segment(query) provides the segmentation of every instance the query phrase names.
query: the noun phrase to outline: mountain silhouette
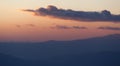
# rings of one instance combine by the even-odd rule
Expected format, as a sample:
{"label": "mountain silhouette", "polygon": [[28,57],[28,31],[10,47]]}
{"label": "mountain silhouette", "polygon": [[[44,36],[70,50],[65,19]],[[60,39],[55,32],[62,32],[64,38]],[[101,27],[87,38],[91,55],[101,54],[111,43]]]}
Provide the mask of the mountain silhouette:
{"label": "mountain silhouette", "polygon": [[[120,34],[112,34],[114,35],[109,35],[105,36],[92,38],[80,40],[64,41],[55,41],[55,40],[43,42],[30,43],[14,42],[15,43],[9,42],[1,42],[0,45],[0,53],[3,53],[1,54],[0,55],[0,62],[3,63],[7,63],[8,65],[5,65],[7,66],[14,66],[16,65],[15,64],[19,64],[15,66],[20,66],[18,65],[24,66],[120,66]],[[9,55],[4,55],[4,54],[8,54]],[[9,59],[11,62],[8,62]],[[8,64],[12,64],[14,65],[10,65]],[[0,66],[4,66],[4,65],[0,65]],[[13,61],[11,61],[12,59]],[[3,61],[4,60],[6,61]]]}
{"label": "mountain silhouette", "polygon": [[18,66],[25,65],[24,62],[24,60],[18,58],[13,56],[0,53],[0,66]]}

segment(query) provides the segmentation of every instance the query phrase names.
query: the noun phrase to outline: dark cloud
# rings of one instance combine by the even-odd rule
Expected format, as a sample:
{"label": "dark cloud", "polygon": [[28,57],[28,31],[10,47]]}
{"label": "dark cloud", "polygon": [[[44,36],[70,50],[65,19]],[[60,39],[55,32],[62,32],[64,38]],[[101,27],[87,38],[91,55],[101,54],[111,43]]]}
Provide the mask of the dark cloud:
{"label": "dark cloud", "polygon": [[86,27],[74,26],[71,28],[78,29],[88,29]]}
{"label": "dark cloud", "polygon": [[80,11],[76,11],[69,9],[68,10],[64,9],[59,9],[56,7],[51,5],[46,8],[41,8],[34,10],[30,9],[22,10],[25,11],[32,12],[36,14],[34,15],[41,16],[48,16],[58,18],[71,20],[86,21],[103,21],[116,22],[120,22],[120,15],[114,15],[109,12],[111,11],[104,10],[100,12],[90,12]]}
{"label": "dark cloud", "polygon": [[57,25],[51,28],[63,29],[71,29],[71,27],[63,25]]}
{"label": "dark cloud", "polygon": [[69,26],[61,25],[57,25],[51,28],[63,29],[88,29],[86,27],[74,26]]}
{"label": "dark cloud", "polygon": [[109,30],[120,30],[120,27],[112,27],[109,26],[105,27],[98,27],[98,29],[102,29]]}

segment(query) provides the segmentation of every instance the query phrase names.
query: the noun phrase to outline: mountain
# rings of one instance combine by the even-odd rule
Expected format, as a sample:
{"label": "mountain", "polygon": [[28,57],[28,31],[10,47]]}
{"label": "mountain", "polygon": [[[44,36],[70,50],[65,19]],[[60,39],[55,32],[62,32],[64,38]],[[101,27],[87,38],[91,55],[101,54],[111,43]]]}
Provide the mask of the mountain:
{"label": "mountain", "polygon": [[[120,34],[115,34],[113,35],[107,35],[107,36],[91,38],[82,40],[63,41],[53,41],[55,40],[45,42],[29,43],[20,43],[16,42],[12,43],[6,42],[1,42],[0,45],[0,53],[4,53],[10,55],[11,58],[7,58],[9,59],[13,59],[14,61],[14,57],[17,57],[17,59],[19,62],[18,58],[23,60],[18,63],[19,64],[23,64],[22,66],[55,66],[120,66]],[[6,59],[5,63],[7,61]],[[12,54],[12,58],[11,56]],[[14,66],[13,64],[12,66]]]}
{"label": "mountain", "polygon": [[25,65],[24,62],[24,60],[14,57],[13,56],[0,53],[0,66],[18,66]]}
{"label": "mountain", "polygon": [[0,53],[0,66],[37,66],[42,65],[46,66],[44,62],[43,61],[39,61],[35,60],[37,61],[33,60],[26,60],[18,58],[14,56],[9,55]]}

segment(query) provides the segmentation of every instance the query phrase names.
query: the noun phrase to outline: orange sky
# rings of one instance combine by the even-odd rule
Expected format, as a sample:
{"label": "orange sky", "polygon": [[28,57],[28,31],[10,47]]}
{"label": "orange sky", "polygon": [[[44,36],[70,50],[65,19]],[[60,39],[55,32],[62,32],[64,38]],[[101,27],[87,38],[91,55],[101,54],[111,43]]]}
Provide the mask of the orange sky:
{"label": "orange sky", "polygon": [[[114,0],[117,2],[113,2],[115,1],[113,0],[108,1],[100,0],[102,1],[97,0],[93,0],[90,2],[86,0],[79,0],[79,2],[83,2],[84,4],[76,2],[78,1],[73,1],[77,4],[72,4],[73,0],[60,1],[58,2],[54,0],[53,1],[47,0],[43,1],[39,1],[40,4],[38,4],[37,0],[33,1],[35,0],[26,1],[22,0],[21,1],[15,0],[12,1],[8,0],[1,0],[0,3],[1,7],[0,24],[0,41],[5,41],[12,42],[10,41],[17,42],[15,41],[31,42],[35,42],[53,40],[68,40],[83,39],[97,36],[101,36],[105,35],[119,33],[120,35],[120,30],[105,30],[97,29],[97,28],[102,26],[103,28],[104,26],[119,27],[120,29],[120,23],[104,22],[82,22],[71,20],[66,20],[54,18],[38,16],[34,16],[33,13],[26,12],[20,11],[23,9],[36,9],[42,6],[45,7],[48,5],[56,5],[56,6],[61,8],[77,10],[92,11],[98,11],[106,9],[110,10],[112,13],[117,14],[118,14],[120,9],[119,8],[118,0]],[[52,27],[56,27],[56,25],[69,26],[69,27],[74,26],[80,26],[88,28],[86,29],[64,29],[50,28]],[[67,5],[65,4],[68,2],[72,2]],[[110,2],[109,4],[105,4],[108,2]],[[101,4],[97,3],[100,2],[101,2]],[[60,2],[61,4],[58,3]],[[96,5],[95,3],[96,1]],[[102,4],[104,5],[101,5]],[[114,6],[111,6],[112,5]],[[92,7],[93,6],[95,7]]]}

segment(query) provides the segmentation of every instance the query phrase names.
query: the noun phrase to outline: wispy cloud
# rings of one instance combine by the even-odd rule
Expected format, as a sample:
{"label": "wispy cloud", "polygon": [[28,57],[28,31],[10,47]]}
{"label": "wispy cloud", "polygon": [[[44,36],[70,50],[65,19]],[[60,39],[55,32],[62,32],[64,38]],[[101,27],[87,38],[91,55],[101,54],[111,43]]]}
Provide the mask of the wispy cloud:
{"label": "wispy cloud", "polygon": [[16,25],[17,28],[20,28],[22,26],[20,25]]}
{"label": "wispy cloud", "polygon": [[112,27],[108,26],[106,27],[98,27],[98,29],[109,30],[120,30],[120,27]]}
{"label": "wispy cloud", "polygon": [[86,27],[74,26],[71,28],[78,29],[88,29]]}
{"label": "wispy cloud", "polygon": [[25,24],[23,25],[16,25],[17,28],[26,27],[35,27],[37,25],[33,24]]}
{"label": "wispy cloud", "polygon": [[85,27],[75,26],[71,26],[61,25],[57,25],[53,27],[50,28],[61,29],[88,29]]}
{"label": "wispy cloud", "polygon": [[112,12],[105,10],[104,10],[100,12],[92,12],[78,11],[73,10],[69,9],[65,10],[67,9],[60,9],[54,6],[50,5],[46,8],[41,8],[34,10],[30,9],[26,9],[22,11],[33,12],[35,15],[40,16],[46,16],[58,18],[62,19],[71,20],[86,21],[98,21],[113,22],[120,22],[120,15],[115,15],[110,13]]}
{"label": "wispy cloud", "polygon": [[22,9],[22,11],[24,11],[35,12],[35,10],[29,9]]}
{"label": "wispy cloud", "polygon": [[26,24],[26,26],[33,27],[37,26],[36,25],[32,24]]}

